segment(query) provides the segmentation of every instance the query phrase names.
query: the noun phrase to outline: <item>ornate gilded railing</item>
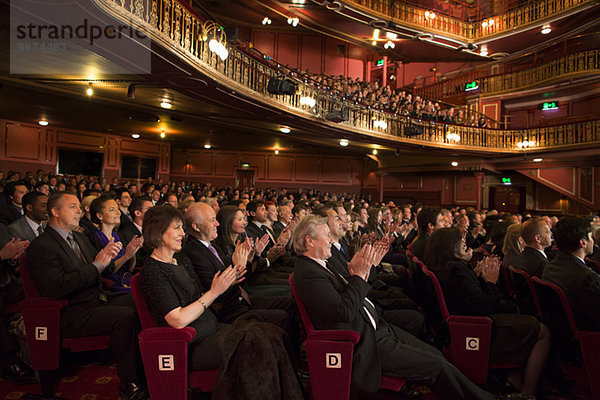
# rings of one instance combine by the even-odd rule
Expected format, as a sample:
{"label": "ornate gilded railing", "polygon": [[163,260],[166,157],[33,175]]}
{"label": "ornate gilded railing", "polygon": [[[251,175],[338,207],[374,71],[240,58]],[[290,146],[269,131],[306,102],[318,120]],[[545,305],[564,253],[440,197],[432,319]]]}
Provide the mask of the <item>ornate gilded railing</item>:
{"label": "ornate gilded railing", "polygon": [[545,0],[529,1],[522,7],[491,17],[494,21],[492,25],[487,24],[489,18],[485,19],[486,23],[482,25],[482,19],[474,22],[469,22],[456,18],[444,15],[442,10],[432,10],[437,13],[434,19],[424,17],[426,11],[432,11],[405,4],[392,0],[345,0],[344,2],[351,6],[376,13],[380,17],[393,20],[393,22],[410,26],[423,28],[428,31],[452,35],[467,41],[474,41],[502,33],[511,31],[517,28],[540,22],[576,8],[586,3],[594,3],[589,0]]}
{"label": "ornate gilded railing", "polygon": [[[509,131],[425,122],[372,109],[344,101],[316,87],[299,82],[297,94],[290,96],[272,95],[267,92],[268,79],[280,76],[277,70],[263,60],[259,60],[240,50],[228,46],[229,55],[224,61],[211,51],[202,33],[203,21],[183,4],[175,0],[93,0],[97,5],[119,20],[131,23],[149,35],[153,41],[163,46],[205,74],[233,90],[247,94],[263,102],[308,119],[312,119],[329,126],[372,137],[419,145],[481,150],[492,152],[522,152],[517,143],[529,142],[530,147],[534,149],[594,143],[600,143],[600,121],[587,122],[522,131]],[[332,111],[346,109],[349,120],[337,124],[326,120],[325,116]],[[301,97],[311,97],[317,103],[312,107],[301,103]]]}
{"label": "ornate gilded railing", "polygon": [[544,63],[534,67],[515,72],[484,77],[480,75],[485,72],[477,70],[424,87],[415,89],[415,94],[428,98],[442,99],[453,96],[463,94],[467,83],[477,81],[481,96],[517,91],[558,80],[586,74],[600,74],[600,50],[596,49],[572,54]]}

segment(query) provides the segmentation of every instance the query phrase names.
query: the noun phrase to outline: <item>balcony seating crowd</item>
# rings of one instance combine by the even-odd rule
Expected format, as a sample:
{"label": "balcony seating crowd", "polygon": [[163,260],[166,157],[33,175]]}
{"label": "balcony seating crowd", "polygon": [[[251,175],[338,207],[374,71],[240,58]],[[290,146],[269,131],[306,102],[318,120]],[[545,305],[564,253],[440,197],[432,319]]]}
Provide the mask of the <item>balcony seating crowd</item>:
{"label": "balcony seating crowd", "polygon": [[328,91],[332,95],[350,102],[401,116],[444,123],[481,127],[488,127],[488,119],[483,115],[467,114],[468,110],[464,107],[442,106],[435,100],[425,99],[401,89],[393,89],[388,85],[383,85],[377,80],[373,83],[350,78],[341,75],[337,76],[321,74],[312,74],[309,70],[294,72],[295,76],[307,83],[311,83],[318,88]]}
{"label": "balcony seating crowd", "polygon": [[[593,242],[600,237],[600,219],[500,214],[496,211],[375,202],[352,193],[326,193],[313,190],[259,189],[146,179],[142,184],[80,175],[64,176],[38,172],[8,172],[2,182],[0,218],[2,376],[20,384],[36,381],[29,365],[38,370],[44,396],[52,396],[52,371],[60,367],[60,346],[76,351],[110,347],[116,358],[122,398],[134,399],[155,398],[186,396],[189,386],[230,399],[232,381],[247,398],[303,398],[303,381],[309,372],[314,397],[347,396],[350,389],[359,393],[388,388],[415,399],[420,396],[409,383],[423,382],[440,398],[532,398],[540,392],[569,394],[570,386],[561,368],[546,368],[567,357],[560,347],[566,340],[583,356],[568,358],[570,366],[578,366],[591,395],[599,399],[598,361],[586,356],[600,350],[600,314],[596,306],[600,300],[599,249]],[[558,333],[559,324],[538,310],[549,296],[537,297],[528,284],[512,286],[511,269],[524,279],[533,276],[556,285],[573,320],[573,334]],[[8,315],[23,310],[31,359],[20,360],[18,344],[7,330]],[[500,386],[478,387],[486,383],[488,366]],[[300,351],[305,338],[309,371]],[[333,368],[321,368],[326,356]],[[473,356],[482,368],[474,372]],[[248,368],[258,361],[263,368]],[[139,336],[141,355],[136,351]]]}

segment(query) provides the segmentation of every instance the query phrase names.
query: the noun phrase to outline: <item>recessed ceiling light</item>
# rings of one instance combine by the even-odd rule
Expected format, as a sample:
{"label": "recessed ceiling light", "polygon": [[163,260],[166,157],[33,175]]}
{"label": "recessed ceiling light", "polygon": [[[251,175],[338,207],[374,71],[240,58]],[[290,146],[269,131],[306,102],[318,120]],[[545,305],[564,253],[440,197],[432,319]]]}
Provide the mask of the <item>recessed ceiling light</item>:
{"label": "recessed ceiling light", "polygon": [[378,154],[378,150],[377,149],[373,149],[372,152],[373,155],[377,155]]}
{"label": "recessed ceiling light", "polygon": [[348,146],[349,145],[349,141],[347,139],[344,139],[340,140],[339,144],[344,147]]}
{"label": "recessed ceiling light", "polygon": [[279,149],[275,149],[274,154],[277,155],[279,154]]}
{"label": "recessed ceiling light", "polygon": [[541,34],[545,34],[544,35],[551,33],[552,30],[550,26],[550,25],[545,24],[547,25],[543,25],[543,26],[541,30]]}
{"label": "recessed ceiling light", "polygon": [[47,126],[49,124],[47,120],[41,120],[37,123],[39,123],[39,125],[43,126]]}
{"label": "recessed ceiling light", "polygon": [[534,157],[533,162],[540,162],[544,159],[540,158],[535,158]]}
{"label": "recessed ceiling light", "polygon": [[88,96],[92,96],[93,94],[93,85],[90,81],[87,91],[86,89],[86,93]]}
{"label": "recessed ceiling light", "polygon": [[204,147],[206,149],[210,149],[211,147],[211,145],[209,144],[205,144]]}
{"label": "recessed ceiling light", "polygon": [[136,139],[140,138],[140,134],[134,133],[130,136],[135,139]]}
{"label": "recessed ceiling light", "polygon": [[170,109],[172,106],[172,105],[168,99],[163,99],[160,104],[161,107],[166,109]]}
{"label": "recessed ceiling light", "polygon": [[454,167],[456,167],[460,164],[456,161],[452,161],[454,162],[451,162],[451,165]]}
{"label": "recessed ceiling light", "polygon": [[161,139],[162,138],[165,138],[166,136],[165,132],[163,130],[160,134]]}
{"label": "recessed ceiling light", "polygon": [[280,132],[286,134],[291,132],[291,129],[287,127],[281,127],[280,130]]}

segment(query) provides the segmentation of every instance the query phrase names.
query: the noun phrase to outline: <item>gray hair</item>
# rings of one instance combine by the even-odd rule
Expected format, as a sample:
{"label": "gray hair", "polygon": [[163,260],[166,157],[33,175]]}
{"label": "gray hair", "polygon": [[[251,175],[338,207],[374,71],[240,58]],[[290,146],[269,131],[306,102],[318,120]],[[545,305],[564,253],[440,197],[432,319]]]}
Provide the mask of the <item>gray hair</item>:
{"label": "gray hair", "polygon": [[328,219],[317,215],[308,215],[299,221],[294,229],[292,236],[293,243],[295,254],[303,254],[308,250],[306,246],[306,237],[309,236],[315,239],[316,235],[318,226],[323,225],[327,225]]}

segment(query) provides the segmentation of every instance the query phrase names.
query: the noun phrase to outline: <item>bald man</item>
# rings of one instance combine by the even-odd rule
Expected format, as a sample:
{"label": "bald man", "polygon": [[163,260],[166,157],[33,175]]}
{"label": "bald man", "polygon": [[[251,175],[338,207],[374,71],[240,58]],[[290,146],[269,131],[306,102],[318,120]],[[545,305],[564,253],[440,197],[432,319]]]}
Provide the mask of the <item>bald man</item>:
{"label": "bald man", "polygon": [[[224,265],[225,255],[222,250],[212,244],[218,235],[217,231],[218,223],[214,209],[210,205],[203,203],[193,203],[186,212],[184,217],[187,230],[189,236],[182,250],[190,259],[203,287],[210,287],[215,274],[226,269],[229,265]],[[251,296],[237,283],[231,287],[223,294],[217,298],[211,307],[220,322],[231,323],[239,317],[249,312],[260,315],[266,322],[270,322],[283,328],[288,328],[291,318],[296,315],[295,305],[289,297],[281,296],[273,297]]]}

